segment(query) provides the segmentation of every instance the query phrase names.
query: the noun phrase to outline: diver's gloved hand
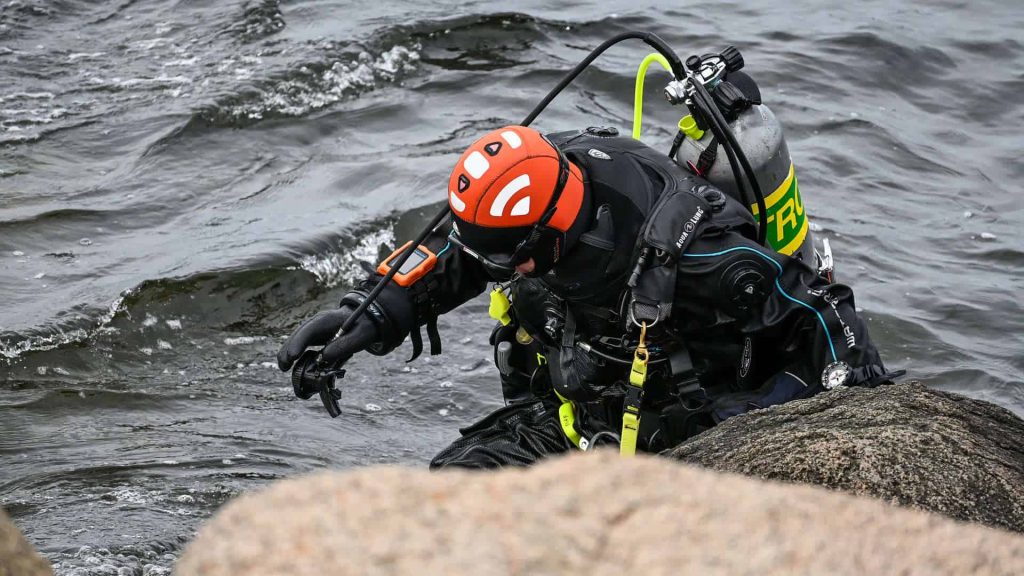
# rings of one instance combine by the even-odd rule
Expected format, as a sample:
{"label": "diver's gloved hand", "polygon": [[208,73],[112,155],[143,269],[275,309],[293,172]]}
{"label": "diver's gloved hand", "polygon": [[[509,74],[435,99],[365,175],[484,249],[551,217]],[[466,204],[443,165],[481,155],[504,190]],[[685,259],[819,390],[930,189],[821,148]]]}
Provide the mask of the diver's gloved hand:
{"label": "diver's gloved hand", "polygon": [[308,347],[322,346],[320,363],[325,366],[335,366],[346,361],[355,353],[366,349],[379,340],[378,328],[367,314],[363,314],[346,334],[336,337],[339,330],[356,308],[351,305],[344,305],[338,309],[320,313],[305,322],[291,335],[278,352],[278,369],[287,372]]}

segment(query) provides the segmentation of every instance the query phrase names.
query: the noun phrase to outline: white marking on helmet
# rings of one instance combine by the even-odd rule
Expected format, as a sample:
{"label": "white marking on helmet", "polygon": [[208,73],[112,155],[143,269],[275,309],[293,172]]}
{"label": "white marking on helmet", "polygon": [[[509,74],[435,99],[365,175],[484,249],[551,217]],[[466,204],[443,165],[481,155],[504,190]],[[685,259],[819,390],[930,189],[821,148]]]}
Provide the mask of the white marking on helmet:
{"label": "white marking on helmet", "polygon": [[517,149],[522,145],[522,141],[519,135],[512,131],[503,131],[500,135],[509,145],[513,149]]}
{"label": "white marking on helmet", "polygon": [[[530,185],[530,179],[528,174],[522,174],[505,185],[495,198],[489,210],[490,215],[496,217],[501,217],[508,202],[516,193]],[[516,209],[514,207],[512,215],[521,215],[516,213]],[[521,204],[517,203],[516,208]]]}
{"label": "white marking on helmet", "polygon": [[510,213],[511,216],[521,216],[528,215],[530,210],[530,198],[528,195],[527,197],[520,199],[513,207]]}
{"label": "white marking on helmet", "polygon": [[458,212],[462,212],[466,209],[466,205],[464,201],[457,197],[455,193],[450,191],[450,203],[453,208]]}
{"label": "white marking on helmet", "polygon": [[474,151],[466,158],[463,164],[465,170],[475,179],[479,179],[489,169],[490,165],[486,158],[478,151]]}

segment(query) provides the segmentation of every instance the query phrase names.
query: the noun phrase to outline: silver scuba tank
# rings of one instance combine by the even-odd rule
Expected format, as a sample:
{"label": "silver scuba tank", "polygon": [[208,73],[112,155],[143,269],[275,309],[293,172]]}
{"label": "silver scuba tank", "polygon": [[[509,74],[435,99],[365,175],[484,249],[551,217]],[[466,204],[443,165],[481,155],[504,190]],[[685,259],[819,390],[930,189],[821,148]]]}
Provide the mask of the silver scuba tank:
{"label": "silver scuba tank", "polygon": [[[706,72],[704,85],[712,93],[740,93],[734,85],[724,88],[722,79],[731,80],[749,96],[747,105],[729,108],[727,95],[715,99],[727,109],[723,111],[740,147],[750,163],[763,193],[767,210],[767,241],[776,251],[802,260],[812,267],[816,266],[814,247],[807,214],[801,197],[794,166],[779,122],[769,108],[760,101],[760,93],[750,77],[737,71],[736,60],[742,65],[742,57],[731,47],[719,55],[707,55],[702,58],[699,75]],[[735,199],[747,204],[748,199],[741,197],[725,152],[710,131],[702,131],[689,115],[680,122],[680,129],[686,136],[676,155],[676,160],[680,165],[698,168],[705,178]],[[713,144],[717,150],[713,162],[707,167],[710,151],[705,152]],[[755,203],[750,210],[759,221],[758,207]]]}

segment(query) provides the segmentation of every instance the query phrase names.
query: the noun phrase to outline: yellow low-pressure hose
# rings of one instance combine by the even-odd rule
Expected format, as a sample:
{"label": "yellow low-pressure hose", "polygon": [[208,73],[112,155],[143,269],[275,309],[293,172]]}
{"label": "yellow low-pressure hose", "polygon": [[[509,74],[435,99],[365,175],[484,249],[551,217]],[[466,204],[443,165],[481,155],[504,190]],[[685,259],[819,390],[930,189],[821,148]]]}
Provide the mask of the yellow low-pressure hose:
{"label": "yellow low-pressure hose", "polygon": [[658,62],[664,69],[670,73],[672,72],[671,67],[667,59],[659,53],[651,53],[643,59],[638,69],[635,83],[634,102],[634,113],[632,137],[638,140],[640,139],[642,121],[643,109],[644,79],[648,68],[653,62]]}

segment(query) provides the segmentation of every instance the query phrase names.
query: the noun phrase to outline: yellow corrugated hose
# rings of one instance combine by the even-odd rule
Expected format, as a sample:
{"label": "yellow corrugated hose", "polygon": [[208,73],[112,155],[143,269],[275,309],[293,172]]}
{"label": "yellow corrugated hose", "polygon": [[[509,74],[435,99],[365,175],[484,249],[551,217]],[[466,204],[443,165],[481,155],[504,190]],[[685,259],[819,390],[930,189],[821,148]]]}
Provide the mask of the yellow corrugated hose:
{"label": "yellow corrugated hose", "polygon": [[658,53],[652,53],[645,57],[639,66],[635,82],[634,101],[634,114],[632,136],[635,139],[639,140],[641,131],[643,108],[644,80],[648,67],[654,62],[658,62],[668,72],[672,72],[670,64],[665,57]]}

